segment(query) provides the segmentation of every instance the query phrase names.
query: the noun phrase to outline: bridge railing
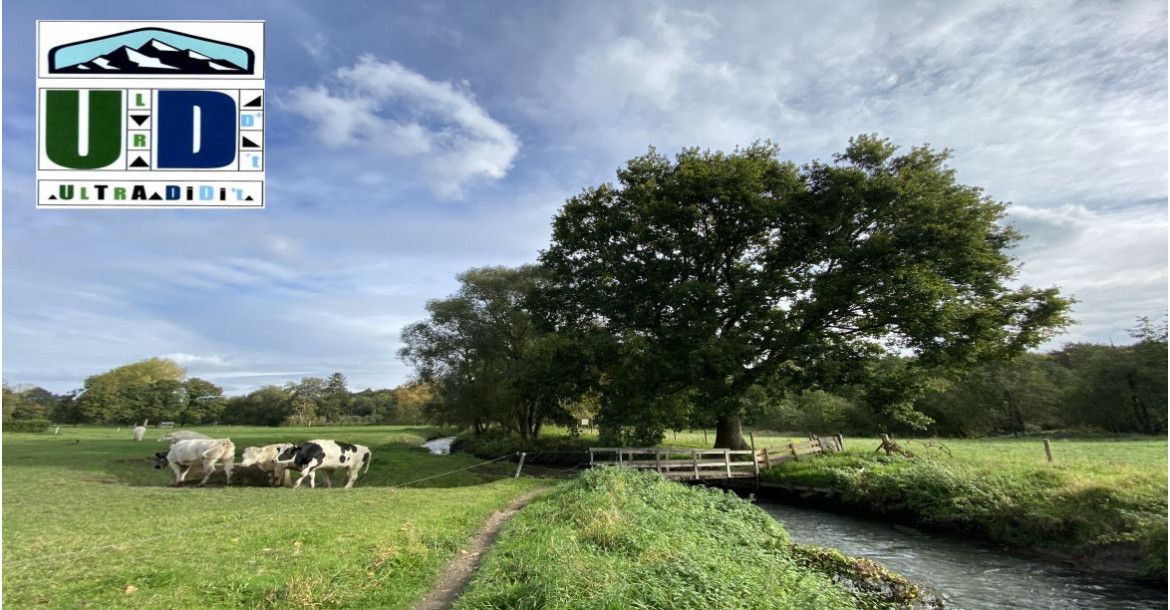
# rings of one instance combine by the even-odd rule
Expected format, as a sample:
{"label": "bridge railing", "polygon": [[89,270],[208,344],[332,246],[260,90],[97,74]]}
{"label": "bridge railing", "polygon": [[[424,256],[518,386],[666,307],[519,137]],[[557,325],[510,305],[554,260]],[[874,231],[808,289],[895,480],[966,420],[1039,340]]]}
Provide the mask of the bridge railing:
{"label": "bridge railing", "polygon": [[843,451],[843,438],[839,435],[822,439],[814,436],[810,440],[793,442],[788,445],[751,450],[705,449],[670,447],[593,447],[589,449],[591,467],[599,465],[615,465],[638,469],[653,470],[673,479],[725,479],[747,477],[758,477],[760,469],[785,461],[813,454]]}

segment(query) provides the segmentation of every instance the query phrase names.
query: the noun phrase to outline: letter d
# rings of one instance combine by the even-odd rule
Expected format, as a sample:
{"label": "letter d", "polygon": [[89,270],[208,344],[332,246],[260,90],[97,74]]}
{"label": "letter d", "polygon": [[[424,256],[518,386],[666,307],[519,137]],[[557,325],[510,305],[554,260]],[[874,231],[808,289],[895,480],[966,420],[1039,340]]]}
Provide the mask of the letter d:
{"label": "letter d", "polygon": [[157,169],[206,169],[223,167],[233,162],[236,155],[236,104],[229,95],[213,91],[164,91],[159,91],[156,121],[158,132]]}

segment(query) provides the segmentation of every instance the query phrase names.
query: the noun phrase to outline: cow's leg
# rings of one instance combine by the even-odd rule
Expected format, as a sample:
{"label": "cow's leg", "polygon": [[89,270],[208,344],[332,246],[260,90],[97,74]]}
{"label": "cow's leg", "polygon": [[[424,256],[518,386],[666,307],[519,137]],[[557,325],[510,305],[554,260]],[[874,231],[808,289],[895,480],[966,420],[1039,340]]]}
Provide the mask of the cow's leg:
{"label": "cow's leg", "polygon": [[214,460],[208,461],[204,460],[201,464],[205,474],[198,486],[202,487],[207,483],[211,475],[214,471],[216,462]]}
{"label": "cow's leg", "polygon": [[173,477],[172,486],[178,486],[186,475],[185,469],[180,475],[181,466],[172,462],[170,465],[173,471]]}
{"label": "cow's leg", "polygon": [[312,475],[312,469],[313,468],[309,467],[302,470],[302,474],[297,480],[294,486],[294,489],[299,488],[305,478]]}
{"label": "cow's leg", "polygon": [[323,474],[325,483],[327,488],[332,488],[332,482],[334,471],[330,470],[322,470]]}
{"label": "cow's leg", "polygon": [[285,466],[280,464],[276,464],[274,468],[273,477],[273,486],[280,486],[284,478],[286,470]]}
{"label": "cow's leg", "polygon": [[223,466],[225,473],[225,486],[230,485],[230,481],[232,473],[234,466],[234,460],[229,457],[223,460]]}
{"label": "cow's leg", "polygon": [[345,486],[346,489],[351,489],[358,476],[358,468],[354,467],[349,469],[348,476],[348,480]]}

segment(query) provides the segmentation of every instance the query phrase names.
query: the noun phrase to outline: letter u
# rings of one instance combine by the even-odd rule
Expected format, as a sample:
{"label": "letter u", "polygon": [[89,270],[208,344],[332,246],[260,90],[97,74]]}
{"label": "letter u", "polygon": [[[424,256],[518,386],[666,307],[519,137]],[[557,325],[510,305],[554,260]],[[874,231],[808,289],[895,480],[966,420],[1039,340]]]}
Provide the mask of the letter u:
{"label": "letter u", "polygon": [[112,165],[121,155],[122,127],[122,90],[88,90],[88,149],[83,156],[80,151],[80,90],[47,90],[45,100],[45,151],[50,160],[60,166],[71,169],[97,169]]}

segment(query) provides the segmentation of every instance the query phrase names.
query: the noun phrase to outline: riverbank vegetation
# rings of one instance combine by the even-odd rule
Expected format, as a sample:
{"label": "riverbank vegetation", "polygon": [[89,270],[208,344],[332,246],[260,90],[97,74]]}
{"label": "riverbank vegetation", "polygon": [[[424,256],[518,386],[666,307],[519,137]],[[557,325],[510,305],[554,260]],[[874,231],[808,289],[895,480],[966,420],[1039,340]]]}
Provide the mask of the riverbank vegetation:
{"label": "riverbank vegetation", "polygon": [[469,587],[454,607],[461,609],[516,608],[654,608],[691,609],[752,608],[816,608],[820,609],[906,607],[923,602],[920,589],[869,561],[848,558],[823,550],[792,546],[781,526],[762,510],[732,494],[670,482],[656,474],[613,468],[597,469],[534,500],[506,526]]}
{"label": "riverbank vegetation", "polygon": [[128,429],[63,427],[58,435],[11,433],[3,434],[3,602],[6,607],[103,608],[319,607],[410,608],[435,584],[444,566],[465,546],[493,512],[548,482],[511,477],[510,468],[489,466],[449,473],[480,462],[469,456],[432,456],[417,446],[432,430],[406,427],[314,428],[195,428],[212,436],[230,436],[238,447],[325,437],[371,446],[374,461],[351,490],[317,488],[296,490],[264,488],[264,476],[236,467],[231,487],[223,487],[223,473],[214,474],[207,488],[169,488],[171,471],[152,469],[153,453],[166,445],[153,440],[165,430],[150,430],[145,442],[133,442]]}
{"label": "riverbank vegetation", "polygon": [[1163,440],[1053,440],[1054,463],[1046,463],[1040,440],[898,441],[913,457],[880,455],[872,452],[879,442],[850,439],[848,452],[780,464],[762,472],[763,482],[831,490],[836,501],[852,509],[967,534],[1014,546],[1046,550],[1077,561],[1082,567],[1165,582],[1167,571],[1167,442]]}

